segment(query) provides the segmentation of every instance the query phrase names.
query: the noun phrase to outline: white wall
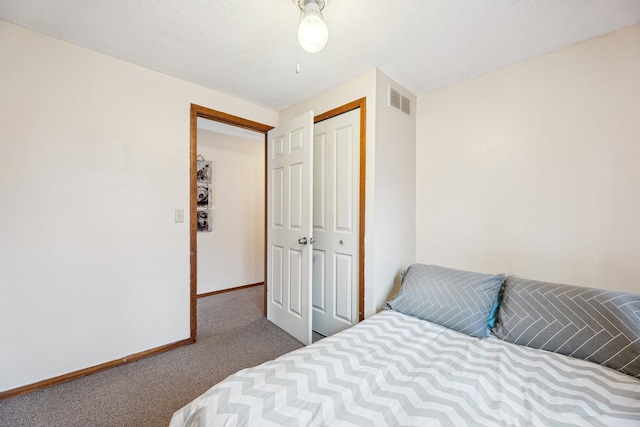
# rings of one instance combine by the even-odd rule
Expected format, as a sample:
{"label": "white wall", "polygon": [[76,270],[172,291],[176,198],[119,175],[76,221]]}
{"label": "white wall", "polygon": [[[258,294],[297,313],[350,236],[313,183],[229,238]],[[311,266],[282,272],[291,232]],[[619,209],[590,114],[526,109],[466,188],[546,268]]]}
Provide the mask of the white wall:
{"label": "white wall", "polygon": [[189,222],[174,223],[174,208],[189,209],[189,118],[190,102],[270,125],[278,125],[278,114],[210,90],[65,43],[0,21],[0,194],[2,205],[0,216],[0,392],[120,358],[189,337]]}
{"label": "white wall", "polygon": [[640,24],[442,90],[419,97],[417,131],[417,259],[422,262],[488,272],[504,272],[535,279],[640,292],[640,201],[638,160],[640,156]]}
{"label": "white wall", "polygon": [[[380,310],[392,291],[397,273],[415,259],[415,205],[411,188],[415,188],[415,168],[413,158],[415,151],[415,117],[408,118],[387,107],[387,84],[392,81],[378,69],[373,69],[343,84],[280,113],[280,123],[311,110],[317,115],[363,97],[367,97],[366,132],[365,250],[365,318]],[[394,83],[395,87],[408,93]],[[416,99],[411,97],[414,106]]]}
{"label": "white wall", "polygon": [[197,277],[199,294],[222,290],[264,281],[264,256],[265,234],[264,224],[265,212],[264,208],[265,178],[265,140],[259,141],[251,140],[199,129],[197,138],[199,155],[212,162],[213,175],[212,192],[213,199],[212,214],[212,232],[197,232]]}
{"label": "white wall", "polygon": [[[376,281],[380,278],[383,282],[381,287],[374,297],[374,307],[379,311],[388,299],[394,286],[393,293],[400,288],[400,273],[415,261],[416,233],[416,204],[415,200],[416,188],[416,163],[415,159],[416,141],[416,97],[378,70],[376,82],[376,166],[375,185],[376,197],[375,201],[376,225],[374,231],[376,244],[375,253],[376,261],[373,266],[373,275]],[[389,107],[388,102],[389,84],[411,100],[411,116]]]}

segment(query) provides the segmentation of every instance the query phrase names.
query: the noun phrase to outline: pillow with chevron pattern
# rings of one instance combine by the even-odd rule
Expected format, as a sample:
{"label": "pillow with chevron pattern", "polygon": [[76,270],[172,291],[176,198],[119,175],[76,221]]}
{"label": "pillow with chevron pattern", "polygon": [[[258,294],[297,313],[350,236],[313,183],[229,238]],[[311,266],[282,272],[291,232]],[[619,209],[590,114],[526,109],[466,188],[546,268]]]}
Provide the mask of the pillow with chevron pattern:
{"label": "pillow with chevron pattern", "polygon": [[635,377],[640,377],[640,295],[623,292],[535,281],[509,276],[505,282],[503,299],[499,309],[498,320],[493,331],[498,338],[517,344],[558,353],[594,362],[614,369]]}
{"label": "pillow with chevron pattern", "polygon": [[385,308],[390,309],[444,326],[451,329],[476,337],[481,338],[488,336],[489,330],[487,324],[495,301],[504,278],[504,274],[486,274],[460,270],[433,265],[413,264],[408,269],[398,295],[386,304]]}

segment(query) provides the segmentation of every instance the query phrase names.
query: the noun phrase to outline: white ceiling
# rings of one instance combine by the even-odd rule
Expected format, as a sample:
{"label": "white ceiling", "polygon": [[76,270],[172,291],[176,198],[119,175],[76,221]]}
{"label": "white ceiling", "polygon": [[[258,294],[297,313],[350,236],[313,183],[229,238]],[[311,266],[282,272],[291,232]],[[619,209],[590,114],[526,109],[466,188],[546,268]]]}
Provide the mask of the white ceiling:
{"label": "white ceiling", "polygon": [[[376,67],[414,94],[419,95],[467,79],[640,22],[640,0],[329,0],[323,14],[329,30],[329,43],[319,54],[309,54],[297,48],[296,33],[300,13],[292,0],[117,0],[98,1],[76,0],[0,0],[0,19],[136,64],[250,101],[276,111],[285,109]],[[301,71],[296,75],[296,57],[298,50]]]}

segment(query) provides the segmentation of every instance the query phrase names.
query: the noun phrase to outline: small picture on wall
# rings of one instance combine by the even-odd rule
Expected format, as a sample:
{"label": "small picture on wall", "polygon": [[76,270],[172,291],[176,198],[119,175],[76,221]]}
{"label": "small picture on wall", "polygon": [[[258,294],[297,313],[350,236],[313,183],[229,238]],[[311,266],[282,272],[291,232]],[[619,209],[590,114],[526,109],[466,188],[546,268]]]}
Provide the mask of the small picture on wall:
{"label": "small picture on wall", "polygon": [[216,200],[215,195],[216,195],[215,188],[215,184],[210,184],[209,187],[208,197],[209,201],[209,208],[215,208],[216,204]]}
{"label": "small picture on wall", "polygon": [[208,208],[212,207],[211,189],[208,184],[204,184],[198,183],[197,188],[197,208]]}
{"label": "small picture on wall", "polygon": [[197,160],[196,177],[198,182],[202,182],[211,183],[212,181],[212,162],[204,160]]}
{"label": "small picture on wall", "polygon": [[197,232],[212,232],[212,212],[209,210],[197,210]]}

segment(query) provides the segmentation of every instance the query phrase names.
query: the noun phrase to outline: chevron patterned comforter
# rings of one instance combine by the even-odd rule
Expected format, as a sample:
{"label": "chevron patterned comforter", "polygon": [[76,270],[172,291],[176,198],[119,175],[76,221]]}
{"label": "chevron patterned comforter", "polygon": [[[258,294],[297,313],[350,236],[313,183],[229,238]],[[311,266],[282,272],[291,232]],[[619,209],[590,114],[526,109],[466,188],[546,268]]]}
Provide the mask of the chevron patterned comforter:
{"label": "chevron patterned comforter", "polygon": [[494,337],[479,339],[397,312],[386,310],[345,331],[261,365],[240,371],[215,386],[174,414],[170,427],[188,426],[481,426],[640,426],[640,380],[591,362],[504,342]]}

